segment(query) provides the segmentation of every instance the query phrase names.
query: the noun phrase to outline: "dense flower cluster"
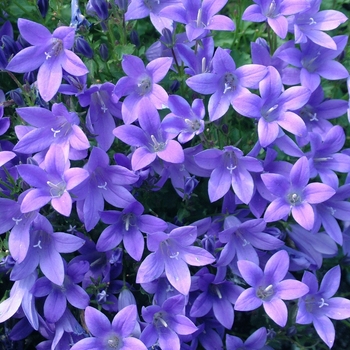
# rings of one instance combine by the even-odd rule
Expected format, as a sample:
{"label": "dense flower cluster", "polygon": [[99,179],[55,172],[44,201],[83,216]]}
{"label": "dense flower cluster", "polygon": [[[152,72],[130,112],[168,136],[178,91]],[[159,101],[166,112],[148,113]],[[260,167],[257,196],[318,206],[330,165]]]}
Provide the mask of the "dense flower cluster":
{"label": "dense flower cluster", "polygon": [[[336,295],[349,253],[350,189],[350,151],[343,126],[350,122],[350,79],[346,55],[347,35],[326,35],[328,30],[341,29],[347,18],[341,11],[323,8],[322,0],[223,0],[88,0],[84,8],[75,0],[68,4],[43,0],[36,3],[42,22],[20,16],[14,29],[13,5],[3,9],[0,19],[0,229],[0,275],[3,287],[0,296],[0,342],[8,349],[15,349],[29,339],[38,350],[179,349],[282,349],[283,344],[331,349],[337,340],[333,321],[350,318],[350,300]],[[61,22],[50,22],[44,19],[49,13]]]}

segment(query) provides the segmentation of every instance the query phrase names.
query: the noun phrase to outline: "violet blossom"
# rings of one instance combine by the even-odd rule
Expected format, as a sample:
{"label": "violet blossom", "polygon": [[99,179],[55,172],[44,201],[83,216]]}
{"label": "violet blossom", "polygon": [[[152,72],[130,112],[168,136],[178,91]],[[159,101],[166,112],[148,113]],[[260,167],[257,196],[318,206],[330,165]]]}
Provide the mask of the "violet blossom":
{"label": "violet blossom", "polygon": [[39,68],[37,80],[40,94],[45,101],[51,100],[57,92],[62,80],[62,69],[71,74],[76,76],[80,76],[88,73],[88,70],[79,57],[70,50],[73,46],[74,42],[75,28],[63,26],[57,28],[51,35],[50,30],[40,24],[21,18],[18,21],[18,27],[21,34],[24,39],[33,46],[27,47],[14,56],[6,68],[7,70],[20,73],[29,72]]}

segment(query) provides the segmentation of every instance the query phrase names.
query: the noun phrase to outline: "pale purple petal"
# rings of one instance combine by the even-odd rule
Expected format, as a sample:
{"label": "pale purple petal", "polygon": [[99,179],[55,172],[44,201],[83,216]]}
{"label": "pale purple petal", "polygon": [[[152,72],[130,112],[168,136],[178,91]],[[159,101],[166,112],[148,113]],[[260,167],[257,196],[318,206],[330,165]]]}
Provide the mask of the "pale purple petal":
{"label": "pale purple petal", "polygon": [[332,322],[328,317],[324,316],[320,316],[318,317],[313,319],[313,324],[315,328],[316,331],[320,337],[328,346],[330,348],[333,346],[335,338],[335,331],[334,326]]}
{"label": "pale purple petal", "polygon": [[303,195],[306,201],[312,204],[322,203],[323,202],[331,198],[336,192],[333,188],[325,184],[319,183],[311,183],[307,185],[303,191]]}
{"label": "pale purple petal", "polygon": [[88,306],[85,310],[85,321],[88,328],[92,335],[96,336],[97,337],[102,337],[106,335],[110,332],[111,332],[112,328],[111,324],[107,317],[101,312],[93,307]]}
{"label": "pale purple petal", "polygon": [[278,297],[284,300],[291,300],[296,299],[301,297],[309,292],[309,287],[305,284],[299,281],[295,280],[287,279],[289,280],[284,280],[279,283],[278,284],[274,289],[274,291]]}
{"label": "pale purple petal", "polygon": [[268,302],[263,303],[264,310],[271,319],[280,326],[283,327],[286,325],[288,314],[287,308],[285,304],[281,299],[275,298]]}
{"label": "pale purple petal", "polygon": [[140,147],[134,151],[131,161],[132,169],[135,171],[139,170],[151,164],[156,158],[156,153],[152,152],[150,152],[147,148],[143,147]]}
{"label": "pale purple petal", "polygon": [[263,303],[261,299],[256,296],[256,290],[253,288],[248,288],[241,293],[237,299],[236,303],[235,304],[234,309],[240,311],[249,311],[254,310],[261,306]]}
{"label": "pale purple petal", "polygon": [[191,283],[191,278],[188,266],[183,260],[169,257],[165,257],[165,272],[168,279],[172,286],[178,290],[181,294],[188,295]]}
{"label": "pale purple petal", "polygon": [[311,230],[314,226],[315,216],[314,211],[311,205],[307,202],[303,202],[300,204],[292,207],[291,211],[294,219],[304,228],[307,230]]}
{"label": "pale purple petal", "polygon": [[254,287],[259,285],[262,281],[264,276],[263,272],[259,266],[252,262],[247,260],[239,260],[237,263],[238,268],[244,280],[250,285]]}

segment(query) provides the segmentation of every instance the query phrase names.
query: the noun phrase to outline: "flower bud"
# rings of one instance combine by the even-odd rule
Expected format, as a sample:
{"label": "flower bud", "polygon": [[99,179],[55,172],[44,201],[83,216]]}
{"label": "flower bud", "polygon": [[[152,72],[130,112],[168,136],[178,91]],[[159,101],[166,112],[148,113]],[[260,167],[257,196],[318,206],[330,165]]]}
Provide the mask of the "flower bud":
{"label": "flower bud", "polygon": [[132,30],[130,34],[130,39],[131,43],[135,45],[138,49],[140,46],[140,41],[137,31],[133,30]]}
{"label": "flower bud", "polygon": [[37,5],[41,14],[43,18],[45,18],[48,11],[49,5],[49,1],[47,0],[37,0]]}
{"label": "flower bud", "polygon": [[94,53],[91,47],[87,41],[82,37],[78,37],[75,42],[75,51],[81,54],[90,59],[92,59],[94,55]]}
{"label": "flower bud", "polygon": [[115,0],[115,3],[119,8],[121,10],[124,12],[126,12],[128,8],[129,4],[130,1],[128,0]]}
{"label": "flower bud", "polygon": [[86,8],[88,13],[91,14],[95,15],[102,20],[106,20],[108,17],[108,6],[106,1],[104,0],[90,0],[88,3]]}
{"label": "flower bud", "polygon": [[1,39],[1,40],[3,44],[3,48],[5,55],[5,56],[9,58],[12,55],[14,55],[18,53],[19,51],[15,41],[9,36],[7,35],[3,35]]}
{"label": "flower bud", "polygon": [[9,93],[10,98],[20,107],[24,107],[26,105],[22,95],[19,88],[18,89],[12,90]]}
{"label": "flower bud", "polygon": [[24,73],[23,80],[25,82],[29,84],[30,85],[36,81],[36,73],[35,75],[34,71],[30,71],[32,72],[28,72]]}
{"label": "flower bud", "polygon": [[99,50],[100,56],[103,61],[107,61],[109,56],[109,53],[108,48],[106,44],[102,43],[99,48]]}

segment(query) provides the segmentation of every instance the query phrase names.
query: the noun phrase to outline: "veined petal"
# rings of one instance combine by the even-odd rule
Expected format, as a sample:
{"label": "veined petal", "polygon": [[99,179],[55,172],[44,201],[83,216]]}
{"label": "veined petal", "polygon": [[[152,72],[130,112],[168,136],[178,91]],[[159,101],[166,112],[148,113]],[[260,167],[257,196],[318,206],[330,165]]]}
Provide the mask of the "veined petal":
{"label": "veined petal", "polygon": [[262,147],[266,147],[272,143],[274,141],[275,141],[278,136],[280,129],[278,123],[274,121],[270,122],[266,122],[264,118],[260,118],[258,122],[258,131],[259,141]]}
{"label": "veined petal", "polygon": [[67,304],[66,299],[62,292],[56,288],[52,290],[52,291],[48,296],[45,301],[44,308],[44,315],[48,322],[53,323],[57,322],[62,316],[66,308]]}
{"label": "veined petal", "polygon": [[41,97],[47,102],[52,99],[57,92],[61,84],[62,80],[62,68],[60,62],[61,58],[60,56],[54,57],[56,56],[46,59],[39,69],[37,79],[38,87]]}
{"label": "veined petal", "polygon": [[211,203],[221,198],[229,191],[231,184],[231,176],[228,170],[224,169],[222,166],[213,170],[210,177],[208,187],[208,192]]}
{"label": "veined petal", "polygon": [[249,311],[254,310],[261,306],[263,303],[261,299],[256,296],[256,290],[253,288],[248,288],[241,293],[237,299],[236,303],[235,304],[234,309],[240,311]]}
{"label": "veined petal", "polygon": [[7,70],[19,73],[29,72],[35,70],[43,64],[45,60],[45,56],[44,52],[46,47],[31,46],[23,49],[13,57],[9,63],[6,68]]}
{"label": "veined petal", "polygon": [[64,273],[64,266],[62,258],[60,254],[51,246],[50,247],[46,247],[40,251],[40,267],[44,275],[51,281],[59,286],[63,284],[65,274]]}
{"label": "veined petal", "polygon": [[265,212],[264,218],[266,222],[274,222],[284,218],[285,217],[289,214],[290,210],[290,206],[286,201],[284,198],[278,198],[271,202],[270,204],[267,208]]}
{"label": "veined petal", "polygon": [[112,323],[112,327],[114,331],[119,333],[122,337],[123,338],[125,338],[131,335],[135,327],[137,320],[137,310],[136,305],[128,305],[117,313],[113,319]]}
{"label": "veined petal", "polygon": [[284,16],[280,15],[280,16],[272,18],[273,17],[268,17],[267,19],[268,23],[275,33],[282,39],[283,39],[286,37],[288,30],[288,22],[286,18]]}
{"label": "veined petal", "polygon": [[292,186],[293,187],[297,189],[302,189],[306,186],[308,182],[310,177],[309,164],[307,158],[304,156],[297,160],[297,161],[293,166],[290,173],[290,179]]}
{"label": "veined petal", "polygon": [[52,233],[54,248],[55,246],[55,250],[61,253],[71,253],[79,249],[85,244],[85,240],[73,235],[61,232],[53,232],[55,233]]}
{"label": "veined petal", "polygon": [[336,320],[342,320],[350,317],[350,300],[340,297],[334,297],[336,298],[332,298],[327,301],[328,305],[325,309],[325,314],[326,316]]}
{"label": "veined petal", "polygon": [[150,74],[152,77],[153,82],[156,83],[163,79],[166,75],[172,65],[173,59],[169,57],[161,57],[154,60],[147,64],[146,69]]}
{"label": "veined petal", "polygon": [[193,90],[200,93],[205,94],[210,94],[214,93],[217,89],[219,80],[218,76],[212,73],[203,73],[195,76],[191,77],[186,80],[186,84]]}
{"label": "veined petal", "polygon": [[137,283],[146,283],[154,281],[156,279],[163,273],[164,269],[164,261],[162,256],[157,251],[156,253],[152,253],[147,256],[143,261],[140,266],[137,273],[136,280]]}
{"label": "veined petal", "polygon": [[17,24],[22,36],[26,41],[32,45],[35,45],[40,46],[44,44],[50,40],[52,36],[50,32],[46,27],[41,24],[26,19],[20,18],[19,18]]}
{"label": "veined petal", "polygon": [[166,147],[163,151],[158,151],[157,154],[160,158],[170,163],[182,163],[184,160],[184,154],[183,150],[181,146],[177,141],[173,140],[168,140],[170,141],[167,141]]}
{"label": "veined petal", "polygon": [[259,266],[252,262],[247,260],[239,260],[237,263],[238,268],[244,280],[250,285],[254,287],[259,285],[262,281],[264,276],[263,272]]}
{"label": "veined petal", "polygon": [[311,183],[307,185],[303,191],[303,195],[306,201],[312,204],[322,203],[323,202],[331,198],[336,192],[333,188],[325,184],[319,183]]}
{"label": "veined petal", "polygon": [[266,283],[273,284],[280,281],[284,278],[288,271],[289,265],[289,257],[288,253],[284,250],[279,251],[273,255],[271,257],[267,262],[265,266],[264,272],[265,278]]}
{"label": "veined petal", "polygon": [[168,279],[172,286],[178,290],[178,291],[184,295],[188,295],[190,288],[191,282],[191,278],[188,266],[187,266],[186,262],[181,259],[178,259],[169,257],[165,257],[165,272]]}
{"label": "veined petal", "polygon": [[88,328],[92,335],[96,336],[97,337],[102,337],[108,334],[112,329],[111,323],[109,321],[107,317],[101,312],[93,307],[87,306],[85,310],[85,321]]}
{"label": "veined petal", "polygon": [[73,52],[69,50],[65,49],[64,51],[65,55],[63,57],[61,61],[62,68],[67,72],[75,76],[81,76],[86,74],[90,72],[89,71],[81,59]]}
{"label": "veined petal", "polygon": [[315,216],[313,208],[310,204],[306,202],[303,202],[300,204],[292,207],[291,211],[294,219],[304,228],[307,230],[311,230],[314,226],[315,218]]}
{"label": "veined petal", "polygon": [[302,118],[293,112],[288,111],[281,114],[277,120],[277,123],[284,129],[299,137],[305,137],[307,134],[307,128]]}
{"label": "veined petal", "polygon": [[24,213],[28,213],[35,210],[39,209],[45,205],[51,200],[51,196],[48,189],[43,189],[39,188],[41,189],[33,189],[28,192],[24,198],[21,205],[21,212]]}
{"label": "veined petal", "polygon": [[148,149],[144,147],[139,147],[141,148],[136,149],[132,155],[131,163],[132,165],[132,169],[135,171],[139,170],[151,164],[156,158],[156,153],[152,152],[151,153]]}
{"label": "veined petal", "polygon": [[291,300],[296,299],[301,297],[309,292],[309,287],[305,284],[299,281],[295,280],[287,279],[289,280],[284,280],[279,283],[278,284],[274,289],[275,292],[278,297],[284,300]]}
{"label": "veined petal", "polygon": [[125,73],[129,76],[135,79],[139,78],[140,75],[144,74],[146,70],[143,62],[139,57],[131,55],[123,55],[122,63],[122,67]]}
{"label": "veined petal", "polygon": [[287,308],[285,304],[281,299],[275,298],[271,300],[271,301],[263,303],[264,310],[271,319],[280,326],[283,327],[286,325],[288,314]]}
{"label": "veined petal", "polygon": [[65,191],[62,195],[58,198],[55,197],[51,199],[51,204],[54,209],[59,213],[67,217],[69,217],[71,212],[72,206],[72,201],[71,197],[68,192]]}
{"label": "veined petal", "polygon": [[334,343],[335,337],[335,331],[334,326],[332,322],[328,317],[324,316],[320,316],[318,317],[313,319],[313,324],[315,328],[316,331],[322,340],[326,343],[329,348],[332,348]]}

